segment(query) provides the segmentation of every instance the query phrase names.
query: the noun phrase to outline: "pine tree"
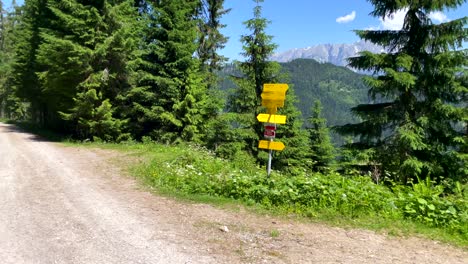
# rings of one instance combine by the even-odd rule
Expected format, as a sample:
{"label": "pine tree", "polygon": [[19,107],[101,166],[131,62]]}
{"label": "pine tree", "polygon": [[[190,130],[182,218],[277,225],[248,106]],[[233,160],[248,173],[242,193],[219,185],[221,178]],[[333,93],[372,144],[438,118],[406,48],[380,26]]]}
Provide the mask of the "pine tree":
{"label": "pine tree", "polygon": [[206,145],[210,145],[210,135],[217,136],[211,133],[215,128],[219,122],[221,122],[219,114],[223,110],[224,104],[223,95],[218,86],[220,81],[218,74],[224,64],[227,60],[227,58],[219,54],[219,50],[225,47],[228,38],[219,31],[226,26],[221,23],[221,18],[226,14],[230,12],[230,9],[224,9],[224,0],[200,0],[198,14],[198,30],[199,30],[197,47],[197,54],[200,61],[201,70],[200,74],[203,74],[208,90],[208,95],[206,114],[208,121],[202,127],[200,132],[204,135],[202,140]]}
{"label": "pine tree", "polygon": [[0,79],[0,117],[4,117],[6,112],[5,105],[5,98],[7,94],[4,84],[5,82],[5,77],[8,72],[4,65],[5,65],[5,57],[4,59],[5,53],[4,49],[5,35],[5,21],[4,14],[3,3],[4,2],[0,1],[0,66]]}
{"label": "pine tree", "polygon": [[[75,132],[79,138],[86,139],[96,139],[108,141],[119,141],[123,139],[127,139],[129,135],[121,132],[125,122],[113,117],[114,110],[109,99],[104,99],[101,93],[97,94],[96,89],[87,89],[77,94],[74,99],[74,106],[69,113],[62,113],[62,117],[66,120],[74,122],[76,121]],[[93,83],[99,82],[98,80]]]}
{"label": "pine tree", "polygon": [[14,85],[12,75],[15,49],[14,51],[15,35],[17,34],[19,22],[21,18],[20,8],[16,5],[16,1],[12,1],[12,7],[11,11],[8,11],[3,8],[3,4],[0,0],[0,117],[6,117],[12,119],[25,119],[27,116],[27,106],[16,94],[16,88]]}
{"label": "pine tree", "polygon": [[[298,100],[295,94],[294,87],[293,85],[289,85],[284,107],[279,109],[278,114],[287,116],[286,124],[278,125],[276,133],[277,140],[283,142],[286,147],[283,151],[277,152],[274,153],[274,157],[273,168],[289,172],[294,175],[304,173],[308,167],[308,161],[307,156],[309,155],[308,140],[308,133],[303,127],[303,121],[302,114],[296,106]],[[284,83],[286,80],[282,80]]]}
{"label": "pine tree", "polygon": [[207,87],[200,72],[200,61],[193,56],[197,49],[197,24],[196,15],[199,2],[192,0],[164,0],[162,1],[151,1],[150,13],[146,22],[149,26],[145,35],[145,50],[139,65],[138,76],[138,86],[128,92],[127,98],[133,105],[130,117],[135,125],[133,129],[138,136],[151,135],[158,140],[170,142],[180,139],[185,140],[197,140],[202,135],[200,131],[207,114]]}
{"label": "pine tree", "polygon": [[329,129],[327,127],[325,118],[323,118],[321,114],[322,110],[321,102],[318,99],[314,104],[311,110],[312,115],[308,118],[309,128],[308,126],[309,137],[309,141],[311,153],[310,157],[312,162],[312,170],[319,172],[326,172],[330,170],[330,166],[334,159],[334,147],[331,142]]}
{"label": "pine tree", "polygon": [[29,102],[31,115],[32,120],[43,125],[47,123],[49,114],[47,108],[45,99],[42,95],[42,86],[35,73],[42,70],[37,62],[38,49],[43,40],[40,34],[40,29],[50,27],[50,19],[52,15],[48,7],[49,0],[26,0],[21,10],[22,14],[15,36],[15,43],[14,47],[15,53],[15,59],[13,65],[12,76],[16,94],[22,100]]}
{"label": "pine tree", "polygon": [[[238,134],[237,141],[229,143],[238,145],[241,143],[243,149],[252,155],[261,163],[265,163],[267,159],[267,154],[257,148],[259,139],[263,138],[263,124],[259,123],[256,118],[258,114],[266,111],[261,105],[261,94],[263,90],[263,85],[267,83],[277,83],[286,81],[287,77],[281,72],[281,68],[279,64],[268,60],[277,46],[272,42],[272,36],[266,34],[265,29],[270,22],[261,16],[261,0],[254,0],[257,4],[254,9],[254,17],[244,22],[247,29],[251,31],[251,34],[242,36],[241,40],[243,44],[243,54],[247,61],[237,63],[237,67],[241,70],[241,75],[233,78],[237,88],[230,97],[228,104],[228,111],[236,113],[231,120],[232,130]],[[274,167],[278,169],[289,169],[291,171],[295,170],[294,167],[303,166],[305,159],[307,140],[306,134],[301,130],[302,122],[300,118],[301,114],[294,105],[296,99],[292,87],[286,97],[285,107],[279,113],[288,114],[287,124],[278,129],[278,137],[287,144],[288,149],[278,154],[278,158],[275,162]]]}
{"label": "pine tree", "polygon": [[4,45],[5,39],[4,41],[5,35],[5,16],[4,18],[5,14],[4,14],[5,12],[3,7],[3,3],[4,2],[0,1],[0,47],[3,51],[4,47]]}
{"label": "pine tree", "polygon": [[389,53],[373,54],[369,52],[361,52],[360,57],[350,58],[350,65],[355,68],[374,72],[374,76],[365,79],[370,88],[369,94],[375,103],[356,106],[352,111],[362,119],[362,123],[345,125],[338,129],[341,133],[359,136],[359,141],[351,145],[356,148],[373,150],[373,162],[380,165],[380,171],[392,174],[396,180],[404,182],[417,179],[447,177],[454,179],[466,178],[466,160],[460,159],[460,152],[466,141],[466,132],[459,127],[466,127],[467,123],[466,98],[467,90],[466,82],[462,82],[468,57],[466,49],[462,49],[462,42],[467,39],[466,27],[467,17],[435,25],[429,17],[430,13],[455,8],[466,2],[461,0],[385,1],[370,0],[375,8],[371,14],[382,19],[402,10],[406,12],[403,28],[395,31],[385,30],[357,30],[357,34],[363,39],[385,47]]}
{"label": "pine tree", "polygon": [[48,27],[42,27],[40,35],[42,42],[39,46],[37,53],[37,62],[42,69],[35,72],[38,77],[42,86],[41,95],[48,113],[48,120],[46,126],[63,129],[64,124],[60,120],[59,112],[67,112],[74,104],[74,98],[78,92],[78,86],[89,77],[93,72],[92,62],[93,53],[97,40],[97,33],[102,25],[99,22],[100,17],[99,10],[100,6],[86,6],[75,0],[66,0],[62,1],[54,0],[50,0],[47,6],[51,14],[49,18],[50,24]]}
{"label": "pine tree", "polygon": [[0,117],[4,117],[6,112],[5,107],[5,98],[7,95],[7,93],[4,85],[5,81],[6,74],[8,74],[8,69],[6,69],[5,64],[6,66],[5,51],[5,36],[6,38],[5,29],[5,13],[3,7],[3,3],[4,2],[0,1],[0,66]]}
{"label": "pine tree", "polygon": [[251,31],[251,34],[242,36],[243,50],[242,54],[247,61],[236,63],[236,67],[241,71],[241,76],[232,77],[237,87],[233,94],[230,96],[228,104],[228,111],[237,113],[236,119],[233,123],[234,127],[238,134],[242,136],[240,140],[245,144],[243,148],[253,156],[259,159],[258,140],[263,137],[263,129],[262,124],[259,124],[255,117],[261,112],[261,95],[264,83],[277,83],[279,80],[279,65],[268,60],[269,56],[272,55],[277,45],[272,42],[273,37],[266,34],[265,29],[270,22],[261,16],[262,9],[261,4],[264,0],[254,0],[257,4],[254,8],[254,17],[244,22],[247,29]]}
{"label": "pine tree", "polygon": [[[216,77],[215,72],[220,70],[224,62],[228,59],[217,52],[223,48],[227,42],[228,38],[219,31],[226,26],[220,21],[223,16],[230,12],[231,9],[224,9],[224,0],[200,0],[199,15],[200,19],[198,28],[200,32],[199,36],[197,53],[203,68],[214,76],[209,79]],[[212,85],[216,85],[216,80],[210,84]]]}
{"label": "pine tree", "polygon": [[[72,0],[50,1],[49,8],[53,15],[51,27],[44,29],[42,34],[43,42],[39,47],[37,58],[39,63],[47,70],[37,73],[43,86],[42,95],[46,99],[48,110],[67,121],[78,137],[98,137],[108,139],[116,139],[124,122],[120,121],[118,117],[110,117],[115,112],[112,106],[117,102],[117,97],[130,88],[130,73],[127,64],[132,58],[132,50],[136,47],[135,38],[132,32],[136,19],[136,10],[132,6],[134,1],[97,1],[89,3]],[[103,122],[107,123],[107,129],[94,130],[96,123]],[[55,121],[60,125],[60,119]],[[104,120],[95,120],[100,117]],[[102,114],[104,110],[109,112]],[[93,114],[100,111],[101,114]]]}

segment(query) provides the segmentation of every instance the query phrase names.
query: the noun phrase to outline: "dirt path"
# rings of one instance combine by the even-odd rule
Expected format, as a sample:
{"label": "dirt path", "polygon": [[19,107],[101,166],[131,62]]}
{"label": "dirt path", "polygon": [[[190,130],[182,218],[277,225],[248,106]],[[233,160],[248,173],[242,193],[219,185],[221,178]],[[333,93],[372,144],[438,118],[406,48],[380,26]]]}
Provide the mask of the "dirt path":
{"label": "dirt path", "polygon": [[[186,204],[153,195],[143,190],[131,179],[124,176],[108,161],[119,154],[107,151],[66,147],[43,141],[29,134],[17,131],[14,127],[0,123],[0,263],[212,263],[425,263],[468,263],[468,252],[422,239],[395,239],[360,230],[346,230],[318,225],[297,223],[261,216],[256,216],[242,211],[231,212],[200,204]],[[220,231],[226,225],[228,232]],[[280,234],[272,236],[272,230]]]}

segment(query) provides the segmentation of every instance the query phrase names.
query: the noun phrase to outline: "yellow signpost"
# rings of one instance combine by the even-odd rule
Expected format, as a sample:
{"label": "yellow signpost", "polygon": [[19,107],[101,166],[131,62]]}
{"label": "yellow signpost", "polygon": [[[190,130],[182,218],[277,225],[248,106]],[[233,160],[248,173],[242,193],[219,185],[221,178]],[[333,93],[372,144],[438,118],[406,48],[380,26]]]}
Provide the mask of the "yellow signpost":
{"label": "yellow signpost", "polygon": [[282,115],[276,115],[277,109],[279,107],[284,107],[284,102],[288,88],[288,84],[264,84],[263,89],[261,96],[262,100],[262,104],[267,110],[267,114],[259,114],[257,118],[259,122],[265,123],[265,130],[264,135],[268,140],[260,140],[259,143],[258,148],[263,149],[269,149],[269,155],[267,171],[268,177],[271,172],[272,150],[279,151],[284,150],[285,146],[282,142],[278,142],[272,141],[275,137],[276,124],[286,124],[286,116]]}
{"label": "yellow signpost", "polygon": [[269,110],[273,110],[273,112],[268,111],[271,115],[272,114],[276,113],[276,108],[279,107],[283,107],[286,94],[286,92],[288,89],[288,85],[286,84],[264,84],[263,91],[261,95],[262,101],[262,106],[266,107]]}
{"label": "yellow signpost", "polygon": [[276,115],[264,114],[260,114],[256,117],[259,122],[266,123],[281,124],[285,124],[286,122],[286,116],[284,115]]}
{"label": "yellow signpost", "polygon": [[258,147],[261,149],[266,149],[280,151],[284,149],[285,147],[284,143],[280,142],[277,142],[265,140],[260,140],[259,143]]}

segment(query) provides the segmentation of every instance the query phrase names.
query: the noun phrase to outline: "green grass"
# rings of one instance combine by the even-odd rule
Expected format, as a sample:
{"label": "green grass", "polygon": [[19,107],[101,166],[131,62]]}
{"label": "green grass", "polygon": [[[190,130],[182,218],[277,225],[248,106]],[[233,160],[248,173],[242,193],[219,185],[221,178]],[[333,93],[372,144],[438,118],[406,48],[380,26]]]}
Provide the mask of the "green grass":
{"label": "green grass", "polygon": [[270,231],[270,235],[272,238],[276,238],[280,236],[280,232],[276,229],[274,229]]}
{"label": "green grass", "polygon": [[[274,173],[270,180],[266,180],[265,171],[240,159],[232,162],[216,158],[207,150],[191,145],[170,146],[147,142],[143,144],[130,143],[122,144],[90,143],[85,146],[113,149],[137,156],[142,161],[130,168],[131,173],[159,194],[187,201],[207,203],[237,211],[242,207],[259,214],[267,214],[279,217],[292,218],[298,221],[326,223],[333,226],[348,228],[363,228],[394,236],[419,236],[444,242],[464,248],[468,247],[466,219],[459,219],[459,225],[434,226],[427,222],[413,218],[399,209],[395,209],[392,203],[404,198],[392,193],[387,187],[373,184],[369,179],[355,178],[348,178],[337,175],[312,175],[313,183],[303,182],[309,178],[300,178]],[[293,190],[302,187],[300,193]],[[311,197],[300,194],[312,193]],[[315,191],[314,187],[323,187]],[[405,203],[413,200],[401,200]],[[266,185],[270,186],[272,190],[267,189]],[[405,191],[411,192],[407,187]],[[411,197],[416,194],[412,192]],[[312,185],[306,188],[307,184]]]}
{"label": "green grass", "polygon": [[[363,228],[398,237],[417,236],[441,241],[464,248],[468,248],[467,203],[466,185],[463,193],[441,198],[438,187],[423,183],[412,188],[399,186],[393,189],[372,183],[369,179],[361,177],[344,177],[336,174],[324,175],[307,175],[294,177],[273,172],[271,178],[267,179],[264,169],[253,165],[248,157],[238,157],[233,161],[228,161],[217,158],[207,150],[196,146],[185,144],[175,146],[159,144],[147,140],[143,143],[127,142],[119,144],[97,143],[73,143],[65,138],[52,134],[52,139],[60,140],[68,145],[84,147],[112,149],[124,153],[132,162],[128,163],[129,172],[151,190],[161,195],[172,197],[183,201],[207,203],[234,211],[244,208],[254,213],[271,215],[303,222],[317,222],[347,228]],[[51,134],[36,128],[22,125],[23,129],[31,129],[47,137]],[[274,237],[281,235],[272,229],[270,236]]]}

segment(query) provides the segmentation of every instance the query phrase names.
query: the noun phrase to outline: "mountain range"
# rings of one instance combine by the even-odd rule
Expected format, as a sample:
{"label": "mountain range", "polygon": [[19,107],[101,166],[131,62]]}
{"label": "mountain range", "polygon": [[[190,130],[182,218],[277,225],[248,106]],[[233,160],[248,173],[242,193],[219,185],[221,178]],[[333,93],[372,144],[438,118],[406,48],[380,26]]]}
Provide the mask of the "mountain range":
{"label": "mountain range", "polygon": [[322,63],[330,63],[339,66],[347,66],[347,58],[357,56],[360,51],[370,51],[374,53],[386,52],[383,48],[372,43],[363,41],[359,41],[351,44],[323,44],[302,48],[296,48],[283,52],[274,54],[271,58],[273,61],[282,62],[289,62],[295,59],[313,59]]}

